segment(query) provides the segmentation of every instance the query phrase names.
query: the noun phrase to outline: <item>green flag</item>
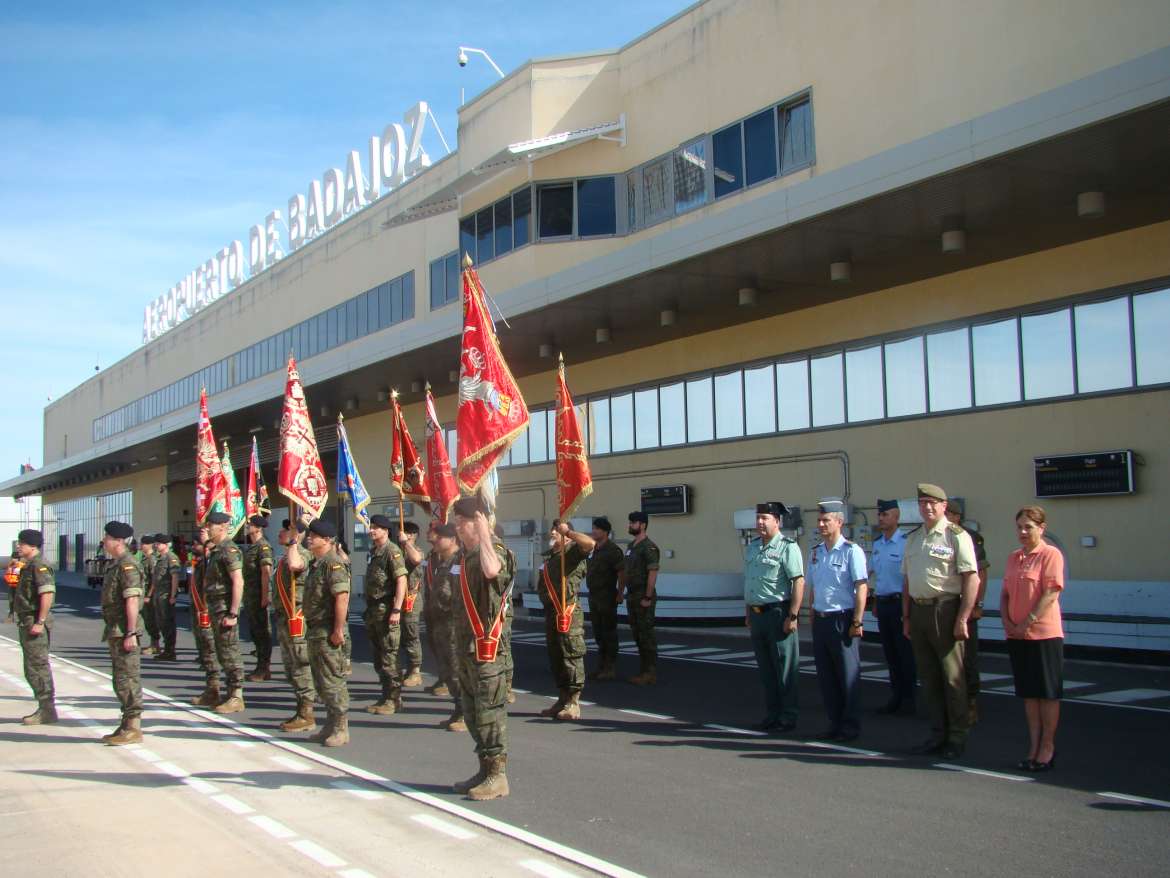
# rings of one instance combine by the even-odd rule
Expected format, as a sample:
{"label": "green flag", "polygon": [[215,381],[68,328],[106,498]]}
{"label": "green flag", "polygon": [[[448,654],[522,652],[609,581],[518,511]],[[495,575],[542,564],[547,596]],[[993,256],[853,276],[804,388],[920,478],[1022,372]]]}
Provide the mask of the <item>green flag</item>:
{"label": "green flag", "polygon": [[[231,519],[229,526],[229,538],[234,538],[243,526],[246,520],[245,503],[236,479],[230,459],[230,454],[227,441],[225,440],[220,462],[224,483],[224,491],[216,499],[212,507],[212,511],[219,511],[230,515]],[[230,504],[230,509],[225,503],[225,494]]]}

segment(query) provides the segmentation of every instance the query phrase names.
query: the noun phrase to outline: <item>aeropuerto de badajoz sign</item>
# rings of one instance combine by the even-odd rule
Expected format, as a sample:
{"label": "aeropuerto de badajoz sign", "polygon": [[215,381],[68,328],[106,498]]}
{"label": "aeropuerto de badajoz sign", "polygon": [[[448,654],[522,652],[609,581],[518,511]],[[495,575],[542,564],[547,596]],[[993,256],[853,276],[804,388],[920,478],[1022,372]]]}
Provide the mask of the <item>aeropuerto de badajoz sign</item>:
{"label": "aeropuerto de badajoz sign", "polygon": [[352,214],[389,193],[432,163],[421,144],[428,111],[427,103],[420,101],[404,114],[402,123],[389,123],[380,135],[372,135],[368,142],[366,174],[358,150],[349,151],[344,170],[335,166],[324,171],[320,179],[311,180],[306,192],[289,196],[287,210],[288,234],[286,245],[281,236],[282,210],[276,209],[249,230],[247,250],[238,238],[225,246],[144,308],[143,343],[147,343],[209,305]]}

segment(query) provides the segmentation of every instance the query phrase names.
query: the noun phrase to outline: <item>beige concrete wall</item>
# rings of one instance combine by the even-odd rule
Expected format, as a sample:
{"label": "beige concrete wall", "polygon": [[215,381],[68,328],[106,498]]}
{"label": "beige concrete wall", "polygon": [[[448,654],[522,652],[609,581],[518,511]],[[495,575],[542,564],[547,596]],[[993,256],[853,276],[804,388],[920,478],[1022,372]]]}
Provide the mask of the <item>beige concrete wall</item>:
{"label": "beige concrete wall", "polygon": [[49,493],[43,494],[43,503],[47,504],[129,490],[133,492],[133,514],[136,532],[154,531],[167,524],[167,493],[159,490],[166,482],[166,467],[154,467],[135,471],[123,476]]}

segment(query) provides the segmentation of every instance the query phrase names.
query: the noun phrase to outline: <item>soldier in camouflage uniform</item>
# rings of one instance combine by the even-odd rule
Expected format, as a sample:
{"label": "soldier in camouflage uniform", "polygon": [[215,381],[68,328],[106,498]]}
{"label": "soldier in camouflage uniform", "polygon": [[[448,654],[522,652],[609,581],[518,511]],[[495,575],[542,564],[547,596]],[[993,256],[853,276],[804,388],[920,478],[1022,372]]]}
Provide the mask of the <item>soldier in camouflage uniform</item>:
{"label": "soldier in camouflage uniform", "polygon": [[629,514],[629,532],[634,539],[627,551],[618,591],[618,601],[622,600],[622,592],[626,593],[627,608],[630,625],[639,653],[641,670],[639,674],[629,678],[628,682],[637,685],[652,685],[656,683],[657,648],[655,630],[656,586],[660,554],[658,546],[647,537],[648,519],[646,513],[637,510]]}
{"label": "soldier in camouflage uniform", "polygon": [[[588,555],[594,550],[595,543],[591,536],[573,531],[567,523],[558,519],[554,522],[549,535],[549,552],[540,572],[538,590],[544,611],[545,635],[550,667],[559,692],[559,699],[551,706],[539,712],[543,716],[563,721],[580,719],[580,699],[585,680],[585,659],[584,613],[579,601],[580,584],[586,573]],[[562,612],[567,616],[569,630],[561,632],[558,617]],[[564,577],[564,597],[562,602],[562,570]]]}
{"label": "soldier in camouflage uniform", "polygon": [[327,721],[322,730],[311,739],[328,747],[340,747],[349,742],[348,719],[349,698],[345,668],[344,644],[348,620],[350,577],[345,565],[334,549],[335,525],[322,519],[315,519],[309,524],[306,542],[311,558],[308,564],[300,549],[294,544],[289,546],[287,553],[289,567],[295,574],[306,570],[303,603],[310,663],[316,689],[326,707]]}
{"label": "soldier in camouflage uniform", "polygon": [[390,539],[391,521],[386,515],[371,516],[369,531],[373,547],[370,552],[365,581],[365,610],[363,616],[371,646],[373,664],[381,686],[381,698],[367,708],[368,712],[381,715],[391,715],[402,710],[401,687],[398,670],[398,653],[402,632],[403,604],[407,590],[407,572],[402,553]]}
{"label": "soldier in camouflage uniform", "polygon": [[458,596],[459,585],[453,584],[449,574],[458,546],[454,524],[432,524],[427,535],[433,549],[426,561],[412,573],[423,583],[425,595],[424,614],[429,647],[436,660],[438,680],[430,690],[432,694],[442,696],[451,695],[454,702],[452,714],[440,723],[440,727],[453,731],[466,731],[458,673],[458,656],[456,650],[454,614],[462,600]]}
{"label": "soldier in camouflage uniform", "polygon": [[150,640],[150,644],[141,649],[141,656],[157,655],[160,651],[160,638],[151,596],[155,560],[154,553],[154,546],[157,536],[153,534],[144,534],[141,538],[137,558],[142,569],[144,594],[143,599],[142,621]]}
{"label": "soldier in camouflage uniform", "polygon": [[190,584],[192,599],[191,621],[193,637],[196,644],[199,664],[205,675],[205,689],[191,702],[196,706],[215,708],[220,702],[219,667],[215,652],[214,637],[209,623],[207,627],[200,626],[196,606],[196,597],[200,603],[206,604],[205,582],[208,562],[214,543],[206,537],[207,532],[204,527],[199,533],[201,539],[192,546],[192,578]]}
{"label": "soldier in camouflage uniform", "polygon": [[133,528],[125,523],[113,521],[106,524],[103,547],[109,560],[103,580],[101,603],[104,626],[103,639],[108,645],[112,666],[113,689],[120,703],[122,720],[116,731],[101,738],[107,745],[116,746],[142,742],[141,721],[143,702],[140,677],[140,657],[139,642],[144,632],[140,617],[144,591],[142,570],[138,561],[127,549],[126,541],[133,536]]}
{"label": "soldier in camouflage uniform", "polygon": [[978,698],[981,688],[981,677],[979,669],[979,645],[978,622],[982,617],[988,578],[989,565],[983,536],[977,531],[963,525],[965,514],[965,498],[956,497],[949,499],[946,510],[946,517],[949,522],[962,528],[971,538],[974,548],[979,581],[975,603],[967,622],[968,638],[964,643],[964,669],[966,678],[969,709],[968,724],[973,727],[979,721]]}
{"label": "soldier in camouflage uniform", "polygon": [[403,688],[416,688],[422,685],[421,667],[423,658],[420,626],[425,598],[421,589],[421,578],[410,577],[423,561],[423,555],[417,544],[420,531],[416,523],[407,521],[397,538],[404,557],[408,579],[408,591],[403,603],[401,645],[408,657],[408,669],[402,681]]}
{"label": "soldier in camouflage uniform", "polygon": [[58,720],[55,708],[55,687],[49,659],[50,635],[52,624],[51,608],[55,597],[54,571],[41,556],[44,535],[38,530],[25,529],[18,534],[16,553],[24,563],[16,588],[12,590],[14,618],[18,628],[25,677],[38,703],[38,710],[22,718],[23,725],[54,724]]}
{"label": "soldier in camouflage uniform", "polygon": [[[449,575],[461,577],[455,612],[459,677],[465,721],[475,742],[480,764],[476,775],[453,786],[453,790],[475,800],[486,800],[507,796],[510,790],[506,774],[507,748],[506,663],[500,651],[491,656],[489,637],[496,623],[505,613],[515,572],[514,558],[492,533],[480,501],[476,498],[462,498],[454,504],[455,525],[462,548],[455,558]],[[467,585],[471,602],[469,607],[462,595],[462,583]],[[476,626],[482,626],[483,640],[476,633]]]}
{"label": "soldier in camouflage uniform", "polygon": [[251,636],[256,649],[257,666],[254,672],[246,677],[247,682],[260,682],[272,679],[270,669],[272,648],[269,609],[271,602],[271,577],[274,566],[273,546],[265,539],[264,530],[268,523],[266,518],[257,514],[248,520],[247,533],[250,544],[244,553],[244,591],[243,602]]}
{"label": "soldier in camouflage uniform", "polygon": [[207,560],[204,584],[204,594],[211,617],[211,626],[217,659],[225,672],[228,696],[215,707],[216,713],[227,714],[239,712],[245,708],[243,693],[244,669],[239,647],[238,617],[243,595],[243,556],[239,548],[228,535],[228,525],[232,519],[226,512],[211,512],[207,518],[209,536],[215,544]]}
{"label": "soldier in camouflage uniform", "polygon": [[155,655],[155,659],[172,661],[176,661],[176,635],[175,604],[177,599],[180,564],[178,558],[170,548],[171,538],[168,534],[159,533],[156,537],[154,556],[155,560],[151,586],[153,604],[157,627],[163,643],[163,651]]}
{"label": "soldier in camouflage uniform", "polygon": [[[310,663],[308,643],[304,632],[294,638],[290,632],[288,604],[293,600],[293,581],[286,555],[279,560],[275,574],[275,584],[277,600],[273,602],[273,613],[285,676],[297,699],[297,709],[293,716],[281,723],[279,727],[285,731],[314,731],[317,726],[314,713],[314,703],[318,700]],[[304,574],[297,578],[295,595],[298,608],[302,605]],[[286,526],[287,535],[281,544],[286,547],[299,540],[293,539],[291,526]],[[298,522],[296,526],[296,532],[303,532],[304,526]]]}

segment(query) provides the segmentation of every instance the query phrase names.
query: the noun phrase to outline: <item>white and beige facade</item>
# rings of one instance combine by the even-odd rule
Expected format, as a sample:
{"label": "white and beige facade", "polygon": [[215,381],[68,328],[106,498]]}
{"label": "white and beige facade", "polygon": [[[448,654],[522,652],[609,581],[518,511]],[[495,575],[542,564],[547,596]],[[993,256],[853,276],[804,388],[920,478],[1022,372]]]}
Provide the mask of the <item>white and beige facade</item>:
{"label": "white and beige facade", "polygon": [[[733,513],[772,498],[809,510],[821,495],[845,496],[853,507],[854,536],[866,540],[876,497],[912,498],[916,481],[931,481],[962,497],[986,539],[995,580],[1014,544],[1013,513],[1035,499],[1034,458],[1132,449],[1137,465],[1132,493],[1041,500],[1068,561],[1069,642],[1158,650],[1170,647],[1170,583],[1159,547],[1144,534],[1170,496],[1170,8],[1163,2],[916,2],[708,0],[615,52],[530,61],[460,109],[458,150],[46,408],[44,469],[0,486],[6,494],[43,494],[47,516],[67,501],[128,492],[137,528],[190,529],[196,396],[205,383],[217,434],[231,436],[237,470],[244,467],[251,433],[259,435],[271,486],[285,353],[296,352],[326,450],[340,411],[375,505],[390,505],[388,389],[399,389],[416,439],[422,438],[421,387],[430,381],[444,422],[453,424],[460,321],[454,266],[469,251],[506,322],[500,339],[537,421],[501,472],[501,516],[524,560],[540,542],[519,536],[528,521],[539,535],[557,510],[548,431],[556,352],[564,351],[571,387],[587,420],[596,490],[579,515],[608,514],[621,531],[644,486],[689,485],[691,512],[652,519],[651,534],[664,551],[662,614],[697,617],[739,613],[741,538]],[[802,543],[807,551],[815,529],[806,514]]]}

